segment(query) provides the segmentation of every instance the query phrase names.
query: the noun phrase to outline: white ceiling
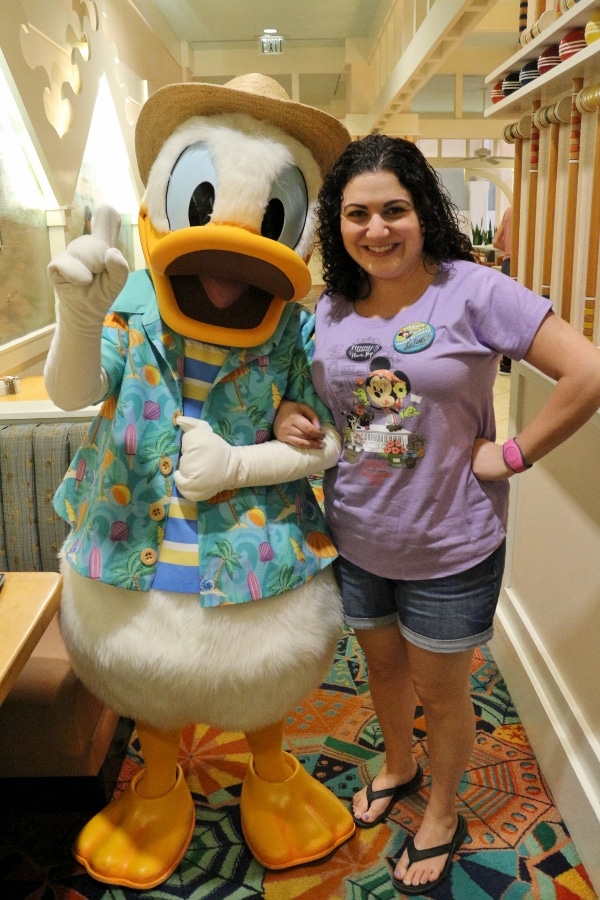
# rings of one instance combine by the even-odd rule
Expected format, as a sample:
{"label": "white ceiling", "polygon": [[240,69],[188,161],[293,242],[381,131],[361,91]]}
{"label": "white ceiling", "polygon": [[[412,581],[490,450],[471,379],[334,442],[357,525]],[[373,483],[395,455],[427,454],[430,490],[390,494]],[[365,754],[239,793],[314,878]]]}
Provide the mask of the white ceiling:
{"label": "white ceiling", "polygon": [[154,0],[155,5],[163,14],[180,40],[186,40],[195,45],[204,43],[237,44],[245,42],[255,43],[266,27],[274,27],[289,41],[309,43],[318,45],[328,41],[342,42],[347,38],[365,37],[376,33],[390,4],[388,0],[287,0],[237,0],[233,2],[217,2],[208,0]]}
{"label": "white ceiling", "polygon": [[[220,83],[246,71],[261,71],[278,79],[289,94],[304,103],[322,108],[342,118],[346,113],[348,65],[348,47],[359,47],[368,57],[396,0],[132,0],[157,33],[164,34],[166,43],[181,43],[191,48],[192,79]],[[430,117],[452,117],[454,75],[458,72],[461,78],[462,104],[461,117],[480,117],[486,103],[483,83],[485,76],[517,49],[518,21],[520,0],[470,0],[462,5],[468,13],[457,19],[451,41],[446,39],[442,53],[438,50],[434,66],[429,65],[420,78],[413,78],[402,103],[402,110]],[[275,28],[284,40],[284,53],[276,58],[259,54],[259,37],[268,27]],[[413,0],[413,6],[421,16],[428,10],[435,16],[434,6],[449,0]]]}

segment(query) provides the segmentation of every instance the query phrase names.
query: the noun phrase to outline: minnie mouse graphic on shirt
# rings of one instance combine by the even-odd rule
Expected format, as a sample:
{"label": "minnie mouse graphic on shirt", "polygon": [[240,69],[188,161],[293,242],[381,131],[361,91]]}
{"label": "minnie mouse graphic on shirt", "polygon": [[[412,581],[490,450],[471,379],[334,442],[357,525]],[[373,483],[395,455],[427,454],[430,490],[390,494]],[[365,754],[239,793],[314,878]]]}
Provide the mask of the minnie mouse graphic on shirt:
{"label": "minnie mouse graphic on shirt", "polygon": [[[365,451],[384,457],[393,468],[414,468],[417,459],[424,455],[425,440],[402,426],[403,420],[418,416],[419,412],[415,404],[421,400],[411,393],[411,381],[403,371],[391,371],[389,358],[379,356],[371,359],[369,375],[356,377],[356,387],[353,391],[353,408],[346,413],[347,425],[343,435],[345,447],[344,458],[350,462],[356,462]],[[410,403],[405,404],[410,393]]]}

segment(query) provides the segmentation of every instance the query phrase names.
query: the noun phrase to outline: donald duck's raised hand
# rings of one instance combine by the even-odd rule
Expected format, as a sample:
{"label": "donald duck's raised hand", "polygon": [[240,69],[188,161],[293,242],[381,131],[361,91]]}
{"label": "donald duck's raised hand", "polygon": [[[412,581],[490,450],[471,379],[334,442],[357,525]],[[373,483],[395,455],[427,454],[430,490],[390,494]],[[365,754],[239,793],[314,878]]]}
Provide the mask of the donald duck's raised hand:
{"label": "donald duck's raised hand", "polygon": [[112,207],[106,206],[99,208],[92,218],[92,234],[78,237],[51,261],[48,267],[49,277],[54,286],[58,302],[57,326],[44,371],[46,387],[51,399],[63,409],[76,409],[96,402],[106,393],[107,383],[100,361],[100,341],[105,314],[124,286],[129,272],[128,264],[120,251],[113,246],[116,242],[120,225],[120,216]]}
{"label": "donald duck's raised hand", "polygon": [[122,289],[129,273],[129,267],[122,254],[115,246],[120,226],[120,215],[112,207],[102,206],[92,217],[92,235],[83,235],[70,242],[66,249],[56,256],[48,266],[48,274],[55,288],[61,312],[77,319],[90,326],[101,324],[108,309]]}
{"label": "donald duck's raised hand", "polygon": [[341,443],[340,437],[333,427],[328,425],[324,427],[325,437],[321,448],[301,450],[275,440],[248,446],[232,446],[215,433],[207,422],[180,415],[177,422],[183,431],[181,455],[178,469],[173,475],[178,490],[187,499],[194,501],[207,500],[220,491],[254,486],[278,484],[299,479],[335,465],[339,458]]}

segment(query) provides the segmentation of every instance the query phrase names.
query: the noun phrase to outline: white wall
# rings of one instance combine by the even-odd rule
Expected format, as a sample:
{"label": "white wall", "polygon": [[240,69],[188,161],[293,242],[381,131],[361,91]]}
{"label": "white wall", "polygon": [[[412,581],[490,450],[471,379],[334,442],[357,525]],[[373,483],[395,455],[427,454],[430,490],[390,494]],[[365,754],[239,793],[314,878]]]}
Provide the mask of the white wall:
{"label": "white wall", "polygon": [[[511,480],[511,504],[506,575],[497,617],[497,634],[490,645],[547,782],[596,890],[600,891],[600,453],[600,410],[578,433],[538,463],[528,472]],[[513,363],[509,431],[512,435],[539,410],[555,383],[525,364]]]}

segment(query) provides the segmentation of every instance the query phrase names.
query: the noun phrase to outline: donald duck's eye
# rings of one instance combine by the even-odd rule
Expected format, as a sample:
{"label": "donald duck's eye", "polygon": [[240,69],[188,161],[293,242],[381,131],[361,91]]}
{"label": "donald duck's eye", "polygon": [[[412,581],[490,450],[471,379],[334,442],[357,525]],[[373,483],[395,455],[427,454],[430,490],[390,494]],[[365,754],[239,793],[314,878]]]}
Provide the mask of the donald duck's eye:
{"label": "donald duck's eye", "polygon": [[185,149],[175,164],[170,176],[166,196],[166,211],[170,229],[175,230],[191,226],[201,226],[207,224],[210,220],[214,203],[216,183],[216,173],[211,153],[207,146],[201,143],[196,143]]}
{"label": "donald duck's eye", "polygon": [[290,166],[280,174],[271,189],[266,209],[261,226],[261,234],[266,237],[280,242],[293,249],[297,246],[305,225],[308,207],[308,195],[306,185],[302,174],[296,166]]}
{"label": "donald duck's eye", "polygon": [[197,186],[193,193],[189,207],[189,222],[190,226],[207,224],[210,220],[214,204],[215,190],[213,185],[208,182],[204,182]]}

